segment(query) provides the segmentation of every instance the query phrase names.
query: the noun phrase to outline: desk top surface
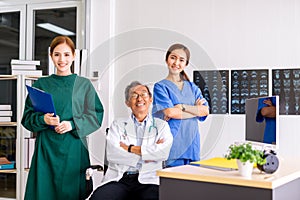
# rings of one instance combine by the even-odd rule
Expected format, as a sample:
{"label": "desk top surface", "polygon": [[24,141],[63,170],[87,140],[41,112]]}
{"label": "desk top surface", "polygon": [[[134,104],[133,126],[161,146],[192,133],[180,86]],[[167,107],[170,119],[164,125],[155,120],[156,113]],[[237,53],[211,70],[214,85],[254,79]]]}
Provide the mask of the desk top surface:
{"label": "desk top surface", "polygon": [[273,189],[296,179],[300,178],[300,163],[294,163],[291,161],[283,160],[285,161],[281,161],[278,169],[275,173],[271,174],[267,174],[258,170],[257,168],[254,168],[251,178],[245,178],[240,175],[237,170],[228,171],[224,171],[196,166],[188,165],[181,166],[163,169],[158,171],[157,174],[160,177],[178,179],[197,181],[215,183],[236,185],[260,188]]}

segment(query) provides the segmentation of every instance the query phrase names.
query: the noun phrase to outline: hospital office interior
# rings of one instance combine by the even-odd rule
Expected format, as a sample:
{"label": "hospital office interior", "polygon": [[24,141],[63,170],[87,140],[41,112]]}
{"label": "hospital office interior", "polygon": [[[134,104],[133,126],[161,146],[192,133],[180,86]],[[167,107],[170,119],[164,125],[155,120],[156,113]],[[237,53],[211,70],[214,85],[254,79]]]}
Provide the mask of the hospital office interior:
{"label": "hospital office interior", "polygon": [[[105,130],[115,118],[127,116],[129,111],[124,102],[124,87],[134,80],[147,84],[152,88],[154,83],[166,77],[167,73],[167,67],[165,61],[165,52],[172,43],[183,43],[191,50],[191,60],[186,72],[192,81],[194,70],[245,70],[276,69],[295,69],[300,68],[300,0],[251,0],[224,0],[220,1],[204,0],[153,0],[149,1],[141,0],[79,0],[75,1],[45,0],[0,0],[0,13],[12,12],[19,8],[23,12],[27,12],[27,17],[20,18],[22,26],[32,26],[32,22],[28,22],[28,16],[33,17],[28,11],[72,7],[77,7],[76,30],[76,42],[77,48],[88,50],[88,63],[86,77],[98,77],[97,87],[105,112],[102,128],[89,138],[92,163],[102,162],[104,157],[105,135]],[[229,145],[236,141],[245,141],[245,115],[228,113],[224,114],[210,114],[205,122],[200,123],[201,145],[201,160],[224,155]],[[279,137],[277,153],[282,158],[294,158],[300,156],[300,135],[298,131],[299,115],[279,115]],[[20,59],[35,59],[32,49],[34,31],[30,30],[20,34]],[[269,90],[269,96],[273,92]]]}

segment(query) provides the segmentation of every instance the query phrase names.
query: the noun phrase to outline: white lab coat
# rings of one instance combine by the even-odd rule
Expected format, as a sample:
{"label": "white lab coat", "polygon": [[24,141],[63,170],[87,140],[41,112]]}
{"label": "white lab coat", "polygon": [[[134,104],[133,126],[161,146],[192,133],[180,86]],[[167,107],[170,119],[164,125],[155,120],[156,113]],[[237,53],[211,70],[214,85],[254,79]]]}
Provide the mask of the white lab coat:
{"label": "white lab coat", "polygon": [[[142,158],[142,164],[138,178],[140,183],[145,184],[155,184],[159,185],[159,178],[156,174],[156,171],[162,169],[162,162],[168,158],[173,139],[168,123],[160,119],[149,116],[149,119],[146,124],[143,140],[141,147],[141,156],[125,151],[120,145],[121,141],[128,145],[132,144],[136,146],[136,135],[134,122],[131,117],[115,120],[110,127],[106,140],[106,151],[108,163],[108,168],[104,177],[101,185],[113,181],[119,181],[122,177],[124,172],[125,172],[131,167],[135,167],[137,164],[140,158]],[[164,142],[160,144],[156,144],[157,141],[163,137]]]}

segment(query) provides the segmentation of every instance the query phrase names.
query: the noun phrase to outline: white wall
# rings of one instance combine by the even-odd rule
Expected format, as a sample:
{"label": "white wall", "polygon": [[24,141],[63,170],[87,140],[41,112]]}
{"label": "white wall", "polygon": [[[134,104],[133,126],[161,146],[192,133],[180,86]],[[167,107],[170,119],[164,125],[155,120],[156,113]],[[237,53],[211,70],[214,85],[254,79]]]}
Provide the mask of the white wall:
{"label": "white wall", "polygon": [[[154,0],[150,1],[138,0],[100,0],[91,0],[92,7],[91,12],[91,47],[93,51],[92,62],[92,71],[97,70],[101,75],[101,93],[106,110],[106,121],[104,126],[108,126],[113,118],[126,115],[128,111],[124,103],[124,88],[131,80],[138,80],[151,84],[167,76],[164,60],[165,51],[172,43],[179,42],[186,44],[191,50],[191,62],[188,73],[192,79],[192,69],[234,69],[299,67],[300,63],[300,0],[224,0],[220,1],[212,0],[189,0],[185,1],[175,0]],[[222,156],[231,142],[244,140],[245,119],[243,115],[232,115],[210,115],[206,122],[200,123],[202,150],[202,159],[214,156]],[[296,124],[300,122],[300,118],[296,116],[280,116],[280,127],[279,154],[284,157],[290,156],[294,157],[300,155],[299,147],[300,136],[297,132]]]}

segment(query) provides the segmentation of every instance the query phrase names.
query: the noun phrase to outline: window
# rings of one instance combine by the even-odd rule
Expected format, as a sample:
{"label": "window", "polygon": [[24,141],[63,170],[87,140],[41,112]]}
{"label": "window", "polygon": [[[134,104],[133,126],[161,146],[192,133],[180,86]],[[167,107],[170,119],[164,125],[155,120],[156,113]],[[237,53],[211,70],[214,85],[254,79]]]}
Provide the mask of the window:
{"label": "window", "polygon": [[11,73],[10,70],[10,60],[14,58],[19,58],[19,46],[20,40],[19,42],[20,34],[20,12],[18,11],[16,12],[0,13],[0,74],[6,75]]}
{"label": "window", "polygon": [[[37,68],[43,71],[43,75],[49,75],[48,62],[48,48],[52,39],[58,35],[68,35],[74,42],[77,48],[84,48],[79,44],[84,44],[83,40],[84,30],[81,29],[81,25],[85,22],[81,9],[82,7],[81,3],[77,1],[61,1],[63,2],[47,3],[42,3],[10,5],[6,7],[0,7],[0,74],[4,75],[7,74],[11,74],[10,64],[10,60],[15,59],[40,60],[42,64]],[[58,27],[69,32],[70,33],[61,33],[53,31],[53,27]],[[48,28],[47,25],[53,26]]]}
{"label": "window", "polygon": [[[34,22],[35,20],[34,27],[35,32],[34,41],[34,54],[33,58],[36,60],[41,60],[41,65],[37,68],[43,70],[43,74],[48,74],[48,49],[49,45],[54,37],[60,35],[66,35],[70,37],[74,42],[76,47],[76,7],[69,8],[48,9],[38,10],[34,10]],[[63,30],[65,32],[59,32]]]}

